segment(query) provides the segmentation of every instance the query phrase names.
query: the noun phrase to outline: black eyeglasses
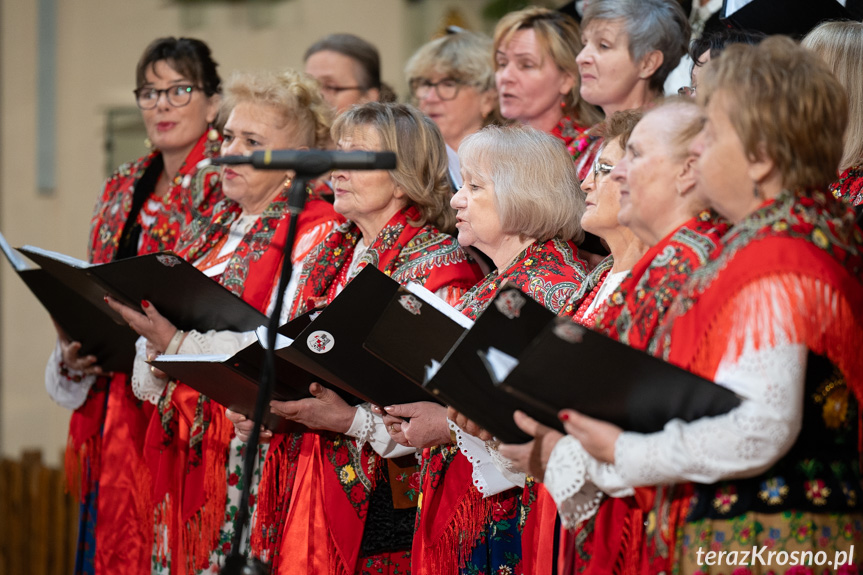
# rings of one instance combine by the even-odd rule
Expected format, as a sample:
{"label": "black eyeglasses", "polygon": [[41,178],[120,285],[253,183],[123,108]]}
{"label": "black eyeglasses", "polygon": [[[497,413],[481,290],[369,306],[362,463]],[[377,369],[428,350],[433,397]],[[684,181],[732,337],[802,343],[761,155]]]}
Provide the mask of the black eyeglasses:
{"label": "black eyeglasses", "polygon": [[146,87],[134,90],[138,107],[143,110],[153,109],[157,106],[160,96],[164,93],[169,104],[175,107],[182,107],[188,105],[192,98],[192,94],[196,87],[189,85],[177,85],[164,89],[158,89]]}
{"label": "black eyeglasses", "polygon": [[410,80],[410,87],[412,95],[419,100],[426,99],[430,94],[433,88],[437,95],[442,100],[446,101],[455,99],[457,97],[459,90],[463,83],[453,78],[448,77],[436,82],[432,82],[426,78],[414,78]]}
{"label": "black eyeglasses", "polygon": [[598,181],[600,177],[607,175],[611,173],[615,166],[607,163],[601,162],[597,159],[593,164],[593,169],[594,181]]}

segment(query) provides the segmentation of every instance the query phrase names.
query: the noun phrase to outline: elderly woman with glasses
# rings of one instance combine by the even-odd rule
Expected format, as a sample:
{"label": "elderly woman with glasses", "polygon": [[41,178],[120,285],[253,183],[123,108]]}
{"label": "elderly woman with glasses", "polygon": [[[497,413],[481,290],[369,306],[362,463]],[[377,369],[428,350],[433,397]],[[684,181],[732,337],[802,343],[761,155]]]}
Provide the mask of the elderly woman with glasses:
{"label": "elderly woman with glasses", "polygon": [[433,120],[440,130],[446,145],[449,164],[449,175],[454,189],[458,190],[462,185],[457,152],[460,144],[464,137],[477,131],[494,119],[497,111],[497,95],[494,85],[494,73],[491,62],[491,40],[482,35],[460,29],[423,45],[409,60],[405,69],[412,95],[419,109]]}
{"label": "elderly woman with glasses", "polygon": [[604,142],[592,166],[592,170],[582,183],[582,188],[587,195],[585,200],[586,208],[581,220],[582,228],[602,239],[608,247],[610,254],[595,267],[561,313],[572,317],[576,322],[592,327],[598,310],[648,248],[631,230],[619,222],[618,217],[621,207],[621,184],[610,177],[610,173],[623,157],[629,136],[641,117],[641,113],[634,110],[617,112],[593,130]]}
{"label": "elderly woman with glasses", "polygon": [[352,106],[372,101],[390,102],[395,101],[395,95],[390,87],[380,80],[380,58],[377,48],[367,41],[352,34],[339,33],[326,36],[317,41],[308,48],[304,54],[305,72],[316,79],[321,84],[321,92],[326,100],[335,110],[338,115]]}
{"label": "elderly woman with glasses", "polygon": [[[137,65],[135,98],[140,109],[152,151],[136,161],[121,166],[106,182],[95,208],[88,249],[89,260],[96,264],[174,248],[182,226],[190,220],[192,210],[205,211],[221,196],[211,177],[191,191],[188,183],[196,176],[199,161],[217,154],[222,139],[213,125],[218,111],[221,82],[208,46],[198,39],[165,37],[153,41],[144,51]],[[54,401],[73,410],[66,458],[69,486],[80,484],[81,510],[76,573],[92,573],[96,568],[108,572],[149,573],[150,548],[143,524],[130,518],[140,517],[135,510],[149,502],[142,443],[153,406],[139,403],[131,394],[129,372],[105,374],[98,364],[106,358],[78,355],[82,345],[60,332],[57,345],[46,369],[46,386]]]}
{"label": "elderly woman with glasses", "polygon": [[[580,449],[582,495],[600,490],[622,494],[638,486],[675,485],[670,505],[658,509],[657,517],[666,518],[673,564],[659,565],[659,570],[689,573],[704,569],[706,553],[750,558],[768,548],[758,571],[793,573],[804,569],[818,574],[856,572],[854,549],[863,543],[859,488],[860,431],[859,402],[863,395],[863,360],[857,343],[863,338],[863,284],[863,237],[848,207],[827,192],[843,154],[841,134],[847,121],[847,101],[841,85],[820,58],[786,38],[773,36],[757,46],[733,45],[703,72],[697,98],[706,111],[706,123],[692,144],[697,185],[712,207],[732,224],[719,249],[684,285],[658,329],[656,353],[670,362],[734,390],[741,398],[740,405],[724,415],[685,422],[672,419],[656,434],[631,433],[567,409],[560,416]],[[715,571],[731,570],[727,562]]]}
{"label": "elderly woman with glasses", "polygon": [[[676,98],[648,112],[635,127],[626,144],[626,152],[607,177],[619,185],[621,196],[618,220],[650,248],[597,311],[594,329],[638,349],[655,352],[659,324],[690,275],[705,263],[717,247],[728,226],[707,209],[707,198],[696,189],[694,165],[697,158],[688,150],[703,121],[699,108],[690,98]],[[501,447],[502,453],[511,457],[520,466],[541,479],[559,504],[564,526],[576,530],[567,533],[564,546],[575,551],[564,553],[571,561],[565,572],[607,573],[619,568],[636,570],[647,556],[644,531],[633,526],[642,526],[657,493],[652,489],[641,489],[635,497],[598,499],[588,490],[582,498],[569,498],[569,494],[579,492],[579,476],[568,472],[570,463],[578,457],[578,442],[521,415],[518,422],[528,432],[537,436],[541,456],[532,466],[526,455],[536,448],[534,444]],[[579,521],[595,512],[594,520],[588,523]],[[606,543],[598,547],[596,537],[602,537]]]}

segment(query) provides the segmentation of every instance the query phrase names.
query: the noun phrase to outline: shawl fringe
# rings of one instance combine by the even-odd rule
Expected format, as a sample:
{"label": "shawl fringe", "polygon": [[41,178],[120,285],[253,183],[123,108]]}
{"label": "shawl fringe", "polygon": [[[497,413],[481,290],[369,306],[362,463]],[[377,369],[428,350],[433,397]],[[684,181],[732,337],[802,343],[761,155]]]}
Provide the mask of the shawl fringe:
{"label": "shawl fringe", "polygon": [[[225,518],[225,503],[227,496],[227,481],[226,476],[227,446],[233,432],[232,425],[221,425],[216,438],[211,443],[211,448],[207,450],[204,474],[204,491],[207,500],[200,509],[195,510],[182,526],[183,547],[190,572],[205,568],[209,563],[210,554],[217,546],[220,530]],[[217,422],[211,421],[211,427]]]}
{"label": "shawl fringe", "polygon": [[464,567],[470,558],[475,543],[486,526],[492,514],[495,502],[499,499],[501,494],[486,498],[471,485],[455,507],[452,518],[437,541],[428,546],[426,552],[426,568],[425,573],[439,575],[456,575],[459,569]]}
{"label": "shawl fringe", "polygon": [[273,572],[277,572],[277,552],[280,546],[282,529],[288,508],[287,493],[285,493],[285,486],[293,483],[285,480],[296,472],[296,457],[289,456],[288,451],[289,446],[288,437],[276,435],[271,442],[262,470],[259,486],[255,524],[251,536],[251,549],[254,554],[264,560],[272,557],[273,565]]}
{"label": "shawl fringe", "polygon": [[[778,288],[765,292],[762,282],[755,282],[734,296],[727,295],[725,307],[714,315],[711,325],[704,331],[720,341],[729,341],[734,354],[730,359],[737,359],[743,352],[747,338],[752,338],[755,349],[775,345],[778,340],[804,344],[814,353],[825,356],[840,370],[859,401],[863,401],[863,355],[859,351],[859,343],[863,338],[863,327],[860,323],[860,308],[852,304],[840,289],[817,278],[787,274],[769,275],[770,281]],[[697,373],[714,373],[727,351],[719,346],[702,345],[700,344],[690,368]],[[749,333],[731,332],[737,317],[746,317],[757,326]],[[806,310],[806,313],[775,314],[772,307]],[[780,296],[785,301],[776,301]]]}

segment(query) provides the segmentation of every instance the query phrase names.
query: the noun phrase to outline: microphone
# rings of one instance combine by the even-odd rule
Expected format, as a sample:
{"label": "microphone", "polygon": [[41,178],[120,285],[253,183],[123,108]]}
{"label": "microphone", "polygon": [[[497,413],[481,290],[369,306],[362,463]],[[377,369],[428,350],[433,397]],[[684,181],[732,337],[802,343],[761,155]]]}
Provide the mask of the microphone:
{"label": "microphone", "polygon": [[203,161],[213,165],[233,165],[250,164],[258,169],[294,170],[298,173],[319,175],[335,169],[354,170],[383,170],[396,169],[396,154],[391,152],[348,151],[306,150],[264,150],[254,152],[249,155],[238,155],[218,157]]}

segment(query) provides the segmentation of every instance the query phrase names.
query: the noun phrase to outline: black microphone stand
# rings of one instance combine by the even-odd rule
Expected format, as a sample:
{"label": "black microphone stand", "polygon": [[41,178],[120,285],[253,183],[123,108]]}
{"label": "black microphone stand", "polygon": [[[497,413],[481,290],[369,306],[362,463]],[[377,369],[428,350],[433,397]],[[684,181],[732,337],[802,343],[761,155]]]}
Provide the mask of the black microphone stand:
{"label": "black microphone stand", "polygon": [[297,172],[293,178],[289,196],[290,221],[284,248],[284,256],[275,305],[269,320],[264,364],[253,417],[254,425],[247,444],[243,462],[243,489],[234,522],[235,530],[231,544],[231,551],[219,575],[269,575],[269,565],[253,557],[244,557],[240,551],[245,528],[248,521],[250,492],[259,442],[260,424],[270,400],[275,374],[275,354],[276,338],[286,289],[293,270],[291,255],[296,236],[299,215],[303,210],[307,194],[306,189],[309,181],[320,176],[323,172]]}

